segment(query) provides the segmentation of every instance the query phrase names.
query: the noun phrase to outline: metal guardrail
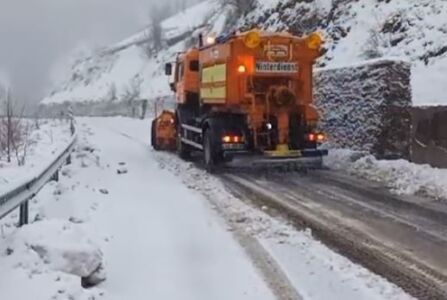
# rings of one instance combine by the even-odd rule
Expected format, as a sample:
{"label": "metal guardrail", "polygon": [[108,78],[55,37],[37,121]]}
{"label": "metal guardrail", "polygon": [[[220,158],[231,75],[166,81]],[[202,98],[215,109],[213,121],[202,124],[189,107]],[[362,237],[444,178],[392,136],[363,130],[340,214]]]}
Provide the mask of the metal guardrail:
{"label": "metal guardrail", "polygon": [[26,180],[26,182],[22,183],[6,193],[0,194],[0,220],[17,208],[20,207],[20,213],[19,226],[21,226],[28,223],[28,202],[51,180],[58,180],[59,174],[59,169],[65,164],[71,163],[71,156],[77,140],[77,133],[76,133],[73,120],[70,120],[70,127],[72,136],[67,146],[65,147],[51,164],[42,170],[36,175]]}

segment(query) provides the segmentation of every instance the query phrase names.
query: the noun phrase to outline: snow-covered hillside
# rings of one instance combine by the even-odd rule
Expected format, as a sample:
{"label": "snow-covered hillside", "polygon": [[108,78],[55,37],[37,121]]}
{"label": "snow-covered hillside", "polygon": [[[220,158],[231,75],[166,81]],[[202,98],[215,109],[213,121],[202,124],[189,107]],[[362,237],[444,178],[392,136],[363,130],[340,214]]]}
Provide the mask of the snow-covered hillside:
{"label": "snow-covered hillside", "polygon": [[[447,2],[443,0],[395,0],[391,1],[375,0],[269,0],[259,2],[254,10],[241,18],[234,27],[244,29],[255,27],[273,30],[288,30],[296,34],[319,31],[325,35],[327,52],[320,61],[320,65],[329,66],[337,66],[379,57],[397,57],[411,61],[413,65],[412,75],[413,99],[415,105],[426,105],[446,104],[447,100],[442,91],[447,81],[444,75],[447,71]],[[163,63],[172,59],[175,53],[185,48],[192,37],[199,31],[221,32],[226,23],[229,9],[221,6],[219,0],[208,0],[192,7],[166,20],[162,24],[165,48],[154,57],[144,53],[149,39],[146,30],[141,32],[88,58],[81,60],[74,64],[71,73],[43,102],[47,103],[125,100],[132,96],[139,98],[152,99],[161,96],[170,95],[166,78],[163,74]]]}
{"label": "snow-covered hillside", "polygon": [[70,102],[109,101],[139,99],[154,99],[158,97],[170,95],[168,80],[164,75],[164,62],[172,61],[176,53],[183,50],[189,42],[191,37],[197,36],[198,30],[213,31],[221,31],[226,19],[225,14],[219,9],[218,0],[209,0],[198,4],[180,13],[169,18],[162,22],[162,32],[164,48],[156,55],[147,54],[151,43],[149,30],[144,30],[121,42],[101,50],[86,58],[77,60],[72,66],[71,73],[48,97],[43,100],[44,104]]}

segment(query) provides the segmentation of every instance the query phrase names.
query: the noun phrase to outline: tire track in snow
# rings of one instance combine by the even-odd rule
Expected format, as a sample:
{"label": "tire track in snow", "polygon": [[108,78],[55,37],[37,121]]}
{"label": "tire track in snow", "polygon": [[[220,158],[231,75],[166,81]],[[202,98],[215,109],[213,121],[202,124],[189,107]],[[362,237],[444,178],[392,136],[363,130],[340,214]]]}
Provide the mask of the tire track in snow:
{"label": "tire track in snow", "polygon": [[245,193],[259,204],[264,204],[276,209],[299,226],[309,227],[318,237],[328,245],[371,270],[387,278],[418,299],[446,299],[447,291],[445,287],[445,276],[427,267],[424,263],[413,257],[401,249],[397,249],[371,233],[365,231],[365,225],[342,214],[338,210],[327,207],[316,200],[323,196],[317,192],[319,187],[310,184],[306,189],[305,184],[300,185],[295,180],[291,186],[287,181],[284,185],[271,181],[269,186],[249,176],[227,175],[225,180],[236,189],[240,189],[240,193]]}

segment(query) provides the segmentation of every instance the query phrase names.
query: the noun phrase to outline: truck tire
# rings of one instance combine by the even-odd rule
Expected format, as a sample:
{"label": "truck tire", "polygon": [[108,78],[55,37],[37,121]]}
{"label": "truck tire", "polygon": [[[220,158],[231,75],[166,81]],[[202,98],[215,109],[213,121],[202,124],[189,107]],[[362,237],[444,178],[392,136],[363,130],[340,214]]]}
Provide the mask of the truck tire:
{"label": "truck tire", "polygon": [[203,160],[205,168],[209,173],[214,173],[216,170],[217,165],[219,161],[218,159],[218,155],[216,154],[215,139],[214,133],[212,129],[207,129],[204,134],[203,145]]}
{"label": "truck tire", "polygon": [[151,135],[151,144],[154,150],[158,151],[159,150],[159,146],[157,144],[156,127],[156,120],[154,120],[153,122],[152,120]]}
{"label": "truck tire", "polygon": [[182,142],[182,133],[183,131],[181,125],[184,121],[186,124],[187,120],[189,120],[191,116],[188,109],[183,105],[177,107],[176,118],[177,122],[177,126],[176,150],[177,154],[181,159],[186,160],[190,159],[191,155],[191,147],[186,144]]}
{"label": "truck tire", "polygon": [[290,147],[295,150],[302,149],[306,148],[305,132],[306,126],[305,121],[304,123],[305,118],[303,114],[290,114],[289,119],[289,133]]}
{"label": "truck tire", "polygon": [[181,139],[182,139],[181,132],[180,128],[177,129],[176,149],[177,154],[180,158],[184,160],[188,160],[191,156],[191,154],[190,147],[184,143],[183,143]]}

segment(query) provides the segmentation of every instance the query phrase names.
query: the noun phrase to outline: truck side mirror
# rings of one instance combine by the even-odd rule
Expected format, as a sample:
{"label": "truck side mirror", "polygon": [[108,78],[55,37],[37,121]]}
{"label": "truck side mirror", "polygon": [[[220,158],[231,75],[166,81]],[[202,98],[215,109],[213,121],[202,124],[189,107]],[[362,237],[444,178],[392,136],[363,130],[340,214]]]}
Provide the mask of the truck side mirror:
{"label": "truck side mirror", "polygon": [[170,76],[172,75],[172,64],[170,63],[166,63],[165,66],[165,75]]}
{"label": "truck side mirror", "polygon": [[190,71],[197,72],[199,71],[199,61],[197,60],[194,60],[190,61],[190,67],[189,65]]}

